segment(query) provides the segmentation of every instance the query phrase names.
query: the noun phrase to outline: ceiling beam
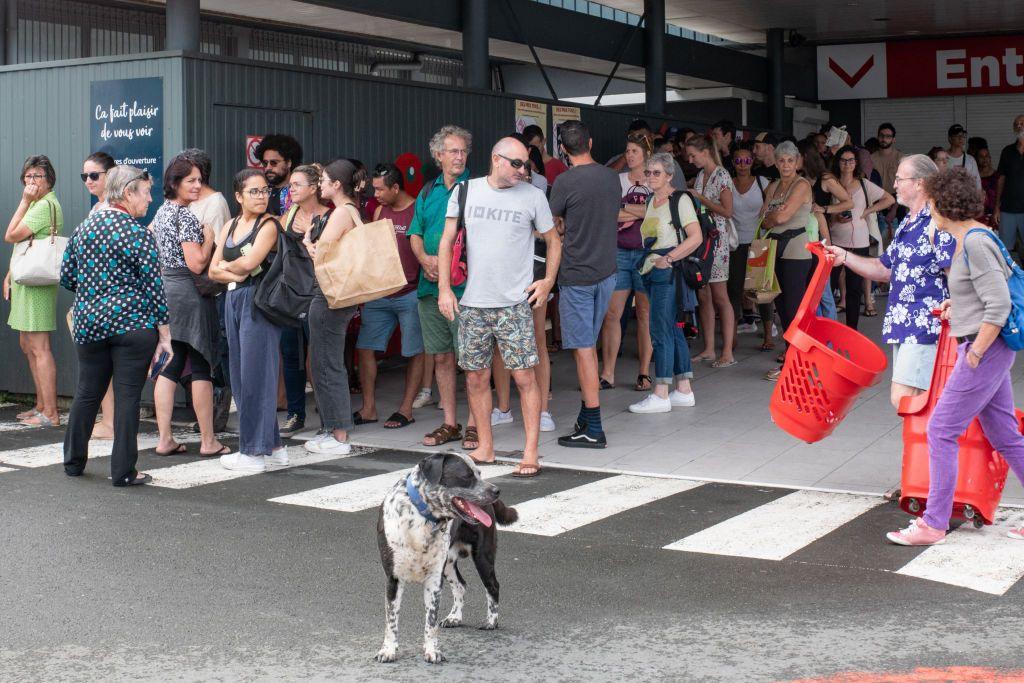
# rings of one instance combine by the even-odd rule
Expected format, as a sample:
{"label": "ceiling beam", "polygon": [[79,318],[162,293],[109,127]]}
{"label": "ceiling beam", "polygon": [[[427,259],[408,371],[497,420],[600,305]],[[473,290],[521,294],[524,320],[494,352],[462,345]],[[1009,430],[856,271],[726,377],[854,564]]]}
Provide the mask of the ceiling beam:
{"label": "ceiling beam", "polygon": [[[629,25],[527,0],[509,0],[534,46],[612,62],[616,61],[616,52],[624,33],[632,29]],[[674,36],[665,36],[665,66],[667,72],[723,83],[746,89],[764,92],[768,90],[768,64],[766,59],[737,50]],[[459,0],[388,0],[302,0],[309,3],[368,15],[461,32],[461,12]],[[816,80],[813,65],[787,64],[785,71],[785,94],[808,100],[816,100]],[[491,38],[514,43],[523,43],[501,12],[489,12],[489,30]],[[643,41],[633,41],[622,55],[622,63],[643,67]]]}

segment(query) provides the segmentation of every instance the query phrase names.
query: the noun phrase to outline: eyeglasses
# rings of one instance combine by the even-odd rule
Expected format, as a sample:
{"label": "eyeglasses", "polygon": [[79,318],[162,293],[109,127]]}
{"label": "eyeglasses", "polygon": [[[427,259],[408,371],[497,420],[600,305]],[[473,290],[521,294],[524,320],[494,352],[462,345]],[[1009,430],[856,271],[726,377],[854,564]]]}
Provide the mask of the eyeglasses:
{"label": "eyeglasses", "polygon": [[660,177],[663,175],[668,175],[664,171],[660,170],[644,170],[643,174],[646,177]]}
{"label": "eyeglasses", "polygon": [[852,164],[856,164],[856,158],[850,157],[840,158],[839,163],[846,165]]}
{"label": "eyeglasses", "polygon": [[442,151],[446,154],[452,156],[461,157],[468,156],[468,150],[464,148],[447,148]]}
{"label": "eyeglasses", "polygon": [[246,195],[247,193],[250,198],[268,197],[272,194],[272,190],[268,186],[263,188],[252,188],[246,191]]}
{"label": "eyeglasses", "polygon": [[46,178],[45,174],[26,174],[22,179],[29,180],[37,180]]}
{"label": "eyeglasses", "polygon": [[752,165],[754,159],[743,157],[739,158],[734,158],[732,164],[742,166]]}
{"label": "eyeglasses", "polygon": [[894,177],[894,182],[897,183],[910,180],[916,180],[920,178],[916,177],[912,177],[902,178],[898,176]]}
{"label": "eyeglasses", "polygon": [[98,180],[101,176],[106,174],[106,170],[101,172],[97,172],[81,173],[80,176],[82,181],[90,180],[94,182]]}
{"label": "eyeglasses", "polygon": [[512,167],[514,169],[518,170],[523,168],[528,162],[521,159],[511,158],[501,154],[496,154],[501,158],[506,160]]}

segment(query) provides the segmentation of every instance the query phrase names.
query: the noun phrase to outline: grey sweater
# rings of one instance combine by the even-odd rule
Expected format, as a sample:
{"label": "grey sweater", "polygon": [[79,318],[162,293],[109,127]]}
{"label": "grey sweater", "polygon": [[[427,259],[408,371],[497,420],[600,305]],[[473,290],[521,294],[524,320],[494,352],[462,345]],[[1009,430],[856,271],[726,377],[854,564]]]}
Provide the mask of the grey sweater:
{"label": "grey sweater", "polygon": [[960,337],[978,333],[981,323],[990,323],[1001,328],[1007,320],[1011,307],[1011,302],[1007,282],[1011,273],[998,246],[990,237],[980,234],[973,234],[965,238],[960,250],[953,258],[948,277],[951,305],[950,331],[953,336]]}

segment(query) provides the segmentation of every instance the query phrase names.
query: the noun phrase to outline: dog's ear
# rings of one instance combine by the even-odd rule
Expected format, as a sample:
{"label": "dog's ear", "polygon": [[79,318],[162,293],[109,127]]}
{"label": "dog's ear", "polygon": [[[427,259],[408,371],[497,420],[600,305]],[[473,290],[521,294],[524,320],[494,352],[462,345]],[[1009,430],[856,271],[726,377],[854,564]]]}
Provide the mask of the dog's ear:
{"label": "dog's ear", "polygon": [[435,485],[439,484],[443,471],[444,464],[447,454],[437,453],[426,457],[419,464],[419,470],[422,477],[429,483]]}

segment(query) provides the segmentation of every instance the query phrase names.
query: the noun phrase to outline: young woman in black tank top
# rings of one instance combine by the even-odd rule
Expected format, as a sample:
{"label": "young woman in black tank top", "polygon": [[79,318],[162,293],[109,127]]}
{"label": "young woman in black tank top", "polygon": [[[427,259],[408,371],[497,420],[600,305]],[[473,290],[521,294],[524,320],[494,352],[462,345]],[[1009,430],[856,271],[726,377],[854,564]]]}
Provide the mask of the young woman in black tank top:
{"label": "young woman in black tank top", "polygon": [[239,411],[239,452],[221,456],[221,464],[228,469],[249,472],[263,472],[268,464],[282,465],[288,462],[287,450],[283,448],[276,417],[277,383],[280,357],[279,353],[280,329],[259,312],[254,303],[255,285],[270,266],[280,226],[275,218],[266,213],[270,190],[266,177],[258,169],[245,169],[237,174],[235,180],[235,197],[241,207],[241,214],[223,229],[209,270],[210,278],[229,285],[225,303],[225,326],[228,339],[231,389]]}

